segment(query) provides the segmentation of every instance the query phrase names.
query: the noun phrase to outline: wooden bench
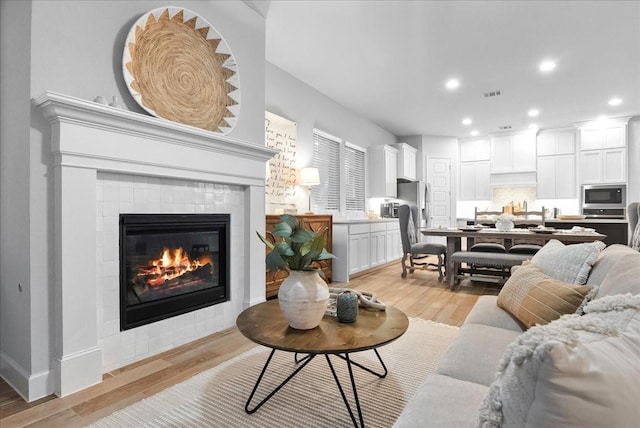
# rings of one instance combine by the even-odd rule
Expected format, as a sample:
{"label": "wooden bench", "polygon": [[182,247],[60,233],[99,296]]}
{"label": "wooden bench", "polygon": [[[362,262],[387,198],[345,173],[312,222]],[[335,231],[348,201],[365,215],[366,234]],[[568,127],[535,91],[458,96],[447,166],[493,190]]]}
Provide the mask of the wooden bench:
{"label": "wooden bench", "polygon": [[[453,272],[449,275],[450,281],[450,288],[454,288],[458,281],[458,275],[465,273],[498,276],[503,279],[510,276],[510,268],[514,266],[521,265],[523,261],[531,259],[533,255],[509,253],[498,253],[465,251],[460,251],[455,253],[450,257],[453,264]],[[466,263],[471,267],[463,268],[460,264]]]}

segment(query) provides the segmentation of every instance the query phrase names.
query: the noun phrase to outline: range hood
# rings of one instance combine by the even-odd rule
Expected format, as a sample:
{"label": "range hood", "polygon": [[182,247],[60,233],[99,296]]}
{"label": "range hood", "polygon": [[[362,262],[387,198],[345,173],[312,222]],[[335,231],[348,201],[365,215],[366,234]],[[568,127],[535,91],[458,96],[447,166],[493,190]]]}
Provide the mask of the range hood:
{"label": "range hood", "polygon": [[490,183],[491,187],[524,186],[537,186],[537,181],[536,172],[518,172],[516,173],[494,173],[490,175]]}

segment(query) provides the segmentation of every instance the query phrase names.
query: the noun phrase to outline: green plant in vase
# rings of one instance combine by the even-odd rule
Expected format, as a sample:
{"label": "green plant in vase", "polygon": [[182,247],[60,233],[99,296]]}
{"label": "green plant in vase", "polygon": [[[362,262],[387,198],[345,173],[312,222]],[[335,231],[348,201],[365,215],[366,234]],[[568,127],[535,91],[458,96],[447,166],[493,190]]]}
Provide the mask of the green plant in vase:
{"label": "green plant in vase", "polygon": [[257,233],[262,241],[270,250],[266,257],[266,267],[271,271],[287,270],[289,275],[283,282],[278,291],[278,297],[280,308],[291,327],[304,330],[317,327],[321,320],[326,310],[330,295],[327,285],[319,275],[325,276],[323,271],[314,265],[314,262],[335,258],[333,254],[329,253],[324,246],[324,237],[316,232],[303,228],[297,218],[287,214],[280,216],[281,222],[276,225],[272,232],[276,238],[276,242],[272,243],[263,236]]}
{"label": "green plant in vase", "polygon": [[273,235],[280,238],[276,243],[272,243],[259,233],[257,233],[260,238],[263,242],[270,250],[266,258],[266,265],[267,269],[274,271],[278,270],[317,271],[324,277],[324,273],[319,269],[313,266],[313,262],[335,258],[335,256],[327,251],[324,247],[324,237],[316,232],[303,228],[297,218],[291,215],[285,214],[280,216],[281,222],[276,225],[272,232]]}

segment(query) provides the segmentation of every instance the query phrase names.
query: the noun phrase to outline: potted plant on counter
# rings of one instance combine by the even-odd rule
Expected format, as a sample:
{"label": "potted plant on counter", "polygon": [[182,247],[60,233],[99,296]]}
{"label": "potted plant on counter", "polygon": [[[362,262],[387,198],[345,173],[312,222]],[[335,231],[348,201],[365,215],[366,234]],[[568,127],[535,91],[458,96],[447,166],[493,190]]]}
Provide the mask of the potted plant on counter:
{"label": "potted plant on counter", "polygon": [[266,257],[266,268],[273,271],[286,270],[290,273],[279,288],[278,295],[279,305],[290,326],[294,328],[303,330],[315,328],[320,322],[326,310],[330,295],[327,285],[320,275],[325,275],[314,263],[336,257],[324,248],[324,237],[320,234],[302,227],[297,218],[291,215],[285,214],[280,217],[281,222],[276,225],[272,232],[275,238],[274,243],[258,233],[259,238],[270,250]]}

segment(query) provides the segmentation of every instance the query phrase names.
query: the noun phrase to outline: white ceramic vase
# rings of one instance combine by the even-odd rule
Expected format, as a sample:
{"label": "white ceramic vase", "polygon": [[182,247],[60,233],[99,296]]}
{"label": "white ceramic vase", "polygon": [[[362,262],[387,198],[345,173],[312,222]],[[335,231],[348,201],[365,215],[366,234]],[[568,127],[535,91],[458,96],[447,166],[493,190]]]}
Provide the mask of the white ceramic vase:
{"label": "white ceramic vase", "polygon": [[278,297],[280,308],[288,322],[290,327],[297,329],[304,330],[312,329],[318,326],[326,310],[330,295],[327,284],[322,279],[316,271],[299,271],[291,270],[279,288]]}
{"label": "white ceramic vase", "polygon": [[514,228],[514,224],[513,221],[509,220],[499,220],[501,219],[497,220],[495,224],[496,228],[497,229],[501,231],[510,231]]}

